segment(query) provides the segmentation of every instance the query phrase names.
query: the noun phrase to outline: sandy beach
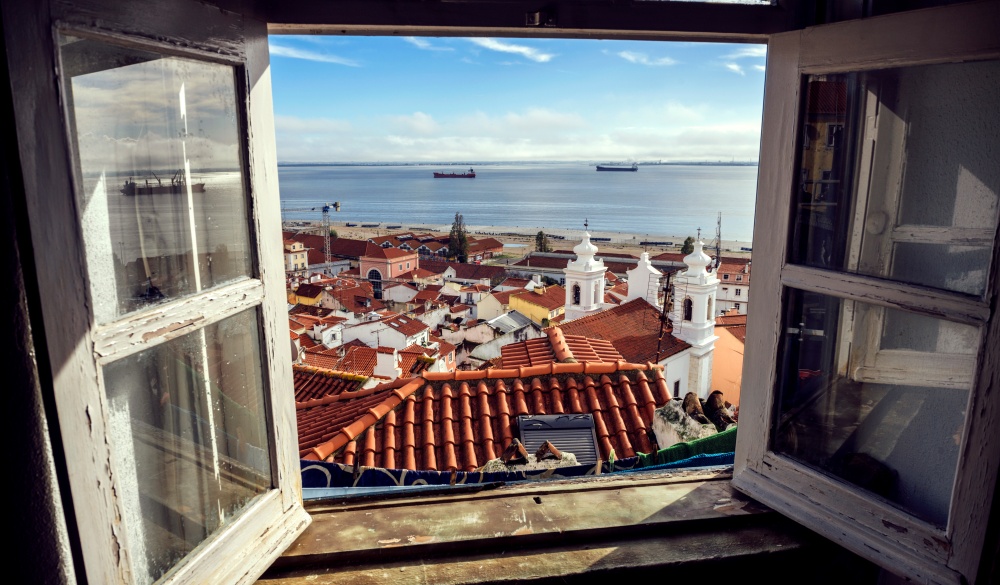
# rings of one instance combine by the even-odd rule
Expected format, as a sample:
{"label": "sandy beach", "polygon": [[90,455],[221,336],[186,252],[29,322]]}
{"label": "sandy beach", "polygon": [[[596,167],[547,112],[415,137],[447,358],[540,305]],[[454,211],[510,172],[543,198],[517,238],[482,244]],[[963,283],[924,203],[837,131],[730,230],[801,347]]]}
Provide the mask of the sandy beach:
{"label": "sandy beach", "polygon": [[[535,238],[538,231],[542,229],[549,237],[552,250],[570,250],[579,243],[583,230],[582,225],[579,230],[554,228],[466,225],[469,234],[477,238],[492,237],[504,243],[506,256],[518,258],[535,249]],[[637,256],[644,251],[649,251],[651,255],[678,251],[687,235],[673,235],[633,234],[614,232],[591,231],[591,238],[608,238],[594,241],[598,248],[606,252],[625,253]],[[332,227],[341,238],[362,239],[406,232],[429,233],[437,235],[448,235],[452,224],[395,224],[381,223],[376,227],[346,226],[346,222],[331,222]],[[749,257],[750,253],[740,249],[744,247],[752,247],[750,242],[723,240],[723,255],[733,257]],[[284,229],[320,228],[318,223],[296,221],[287,223]],[[714,239],[714,233],[702,232],[702,239],[707,243]],[[641,245],[642,241],[659,242],[670,242],[674,245]],[[559,239],[552,236],[565,238]]]}

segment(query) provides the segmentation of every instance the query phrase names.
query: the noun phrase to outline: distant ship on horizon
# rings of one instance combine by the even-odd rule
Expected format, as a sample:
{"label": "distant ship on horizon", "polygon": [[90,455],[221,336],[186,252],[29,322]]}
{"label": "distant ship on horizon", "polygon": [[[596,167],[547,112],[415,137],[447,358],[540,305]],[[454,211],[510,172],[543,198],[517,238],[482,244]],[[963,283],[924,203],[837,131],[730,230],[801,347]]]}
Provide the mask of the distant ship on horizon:
{"label": "distant ship on horizon", "polygon": [[434,172],[433,174],[434,178],[474,178],[477,176],[471,167],[466,173],[446,173]]}
{"label": "distant ship on horizon", "polygon": [[[130,177],[125,183],[120,192],[127,196],[161,194],[179,194],[187,192],[185,180],[178,170],[172,178],[169,185],[164,185],[160,179],[155,173],[151,173],[156,181],[155,184],[150,183],[149,179],[145,179],[144,185],[139,185]],[[191,184],[191,191],[197,193],[205,192],[205,182]]]}
{"label": "distant ship on horizon", "polygon": [[635,172],[638,170],[638,163],[633,163],[630,165],[611,163],[607,165],[596,165],[596,171],[612,171]]}

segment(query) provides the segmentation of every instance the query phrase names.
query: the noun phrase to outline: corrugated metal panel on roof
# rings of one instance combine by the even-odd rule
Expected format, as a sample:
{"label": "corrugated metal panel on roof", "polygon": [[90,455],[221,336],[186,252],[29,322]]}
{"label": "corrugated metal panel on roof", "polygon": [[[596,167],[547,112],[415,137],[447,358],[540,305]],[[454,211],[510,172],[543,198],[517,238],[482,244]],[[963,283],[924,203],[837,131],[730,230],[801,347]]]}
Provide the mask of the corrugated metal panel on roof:
{"label": "corrugated metal panel on roof", "polygon": [[580,464],[595,464],[598,460],[598,449],[593,414],[565,414],[563,415],[535,415],[519,416],[517,420],[521,441],[531,458],[545,441],[549,441],[562,452],[574,454]]}

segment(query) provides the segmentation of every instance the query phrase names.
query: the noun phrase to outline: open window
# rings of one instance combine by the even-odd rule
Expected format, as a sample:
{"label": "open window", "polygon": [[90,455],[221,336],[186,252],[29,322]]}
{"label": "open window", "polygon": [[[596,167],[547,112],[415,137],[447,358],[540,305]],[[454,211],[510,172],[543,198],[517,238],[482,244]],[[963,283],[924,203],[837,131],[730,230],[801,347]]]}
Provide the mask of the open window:
{"label": "open window", "polygon": [[807,526],[903,576],[922,581],[956,583],[975,579],[985,531],[982,510],[988,510],[998,466],[997,401],[986,396],[997,383],[996,356],[1000,354],[996,308],[1000,173],[990,153],[1000,148],[997,88],[1000,72],[996,6],[983,3],[927,10],[776,35],[769,45],[755,244],[755,312],[750,314],[735,486]]}
{"label": "open window", "polygon": [[[17,48],[31,57],[11,69],[12,83],[29,109],[18,109],[16,120],[24,172],[38,171],[25,184],[41,308],[45,346],[38,349],[49,363],[82,564],[88,583],[244,582],[255,579],[310,521],[301,505],[284,315],[283,273],[265,24],[202,3],[185,1],[143,6],[113,0],[89,3],[86,11],[70,3],[45,5],[43,25],[10,18],[4,28],[51,33],[20,38]],[[57,75],[31,75],[39,67]]]}

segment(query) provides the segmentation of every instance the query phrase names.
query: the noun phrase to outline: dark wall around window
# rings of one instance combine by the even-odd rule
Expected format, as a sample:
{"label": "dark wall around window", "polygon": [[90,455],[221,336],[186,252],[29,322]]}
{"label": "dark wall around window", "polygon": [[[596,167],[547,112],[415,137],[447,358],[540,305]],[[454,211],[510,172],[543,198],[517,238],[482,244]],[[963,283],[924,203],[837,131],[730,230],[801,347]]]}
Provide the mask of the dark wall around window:
{"label": "dark wall around window", "polygon": [[[6,52],[4,45],[0,50],[0,127],[8,129],[0,134],[0,261],[0,324],[0,352],[2,356],[4,387],[3,393],[2,424],[7,436],[4,461],[5,524],[12,533],[5,544],[7,558],[16,560],[5,567],[5,578],[11,582],[30,583],[66,583],[72,579],[72,566],[65,554],[66,537],[57,479],[51,473],[56,464],[46,427],[46,413],[53,405],[45,403],[32,353],[32,333],[29,321],[29,302],[25,295],[25,279],[32,278],[31,261],[22,264],[19,241],[30,242],[24,222],[25,210],[17,203],[23,192]],[[0,14],[0,31],[4,24]],[[24,255],[31,255],[29,246]]]}

